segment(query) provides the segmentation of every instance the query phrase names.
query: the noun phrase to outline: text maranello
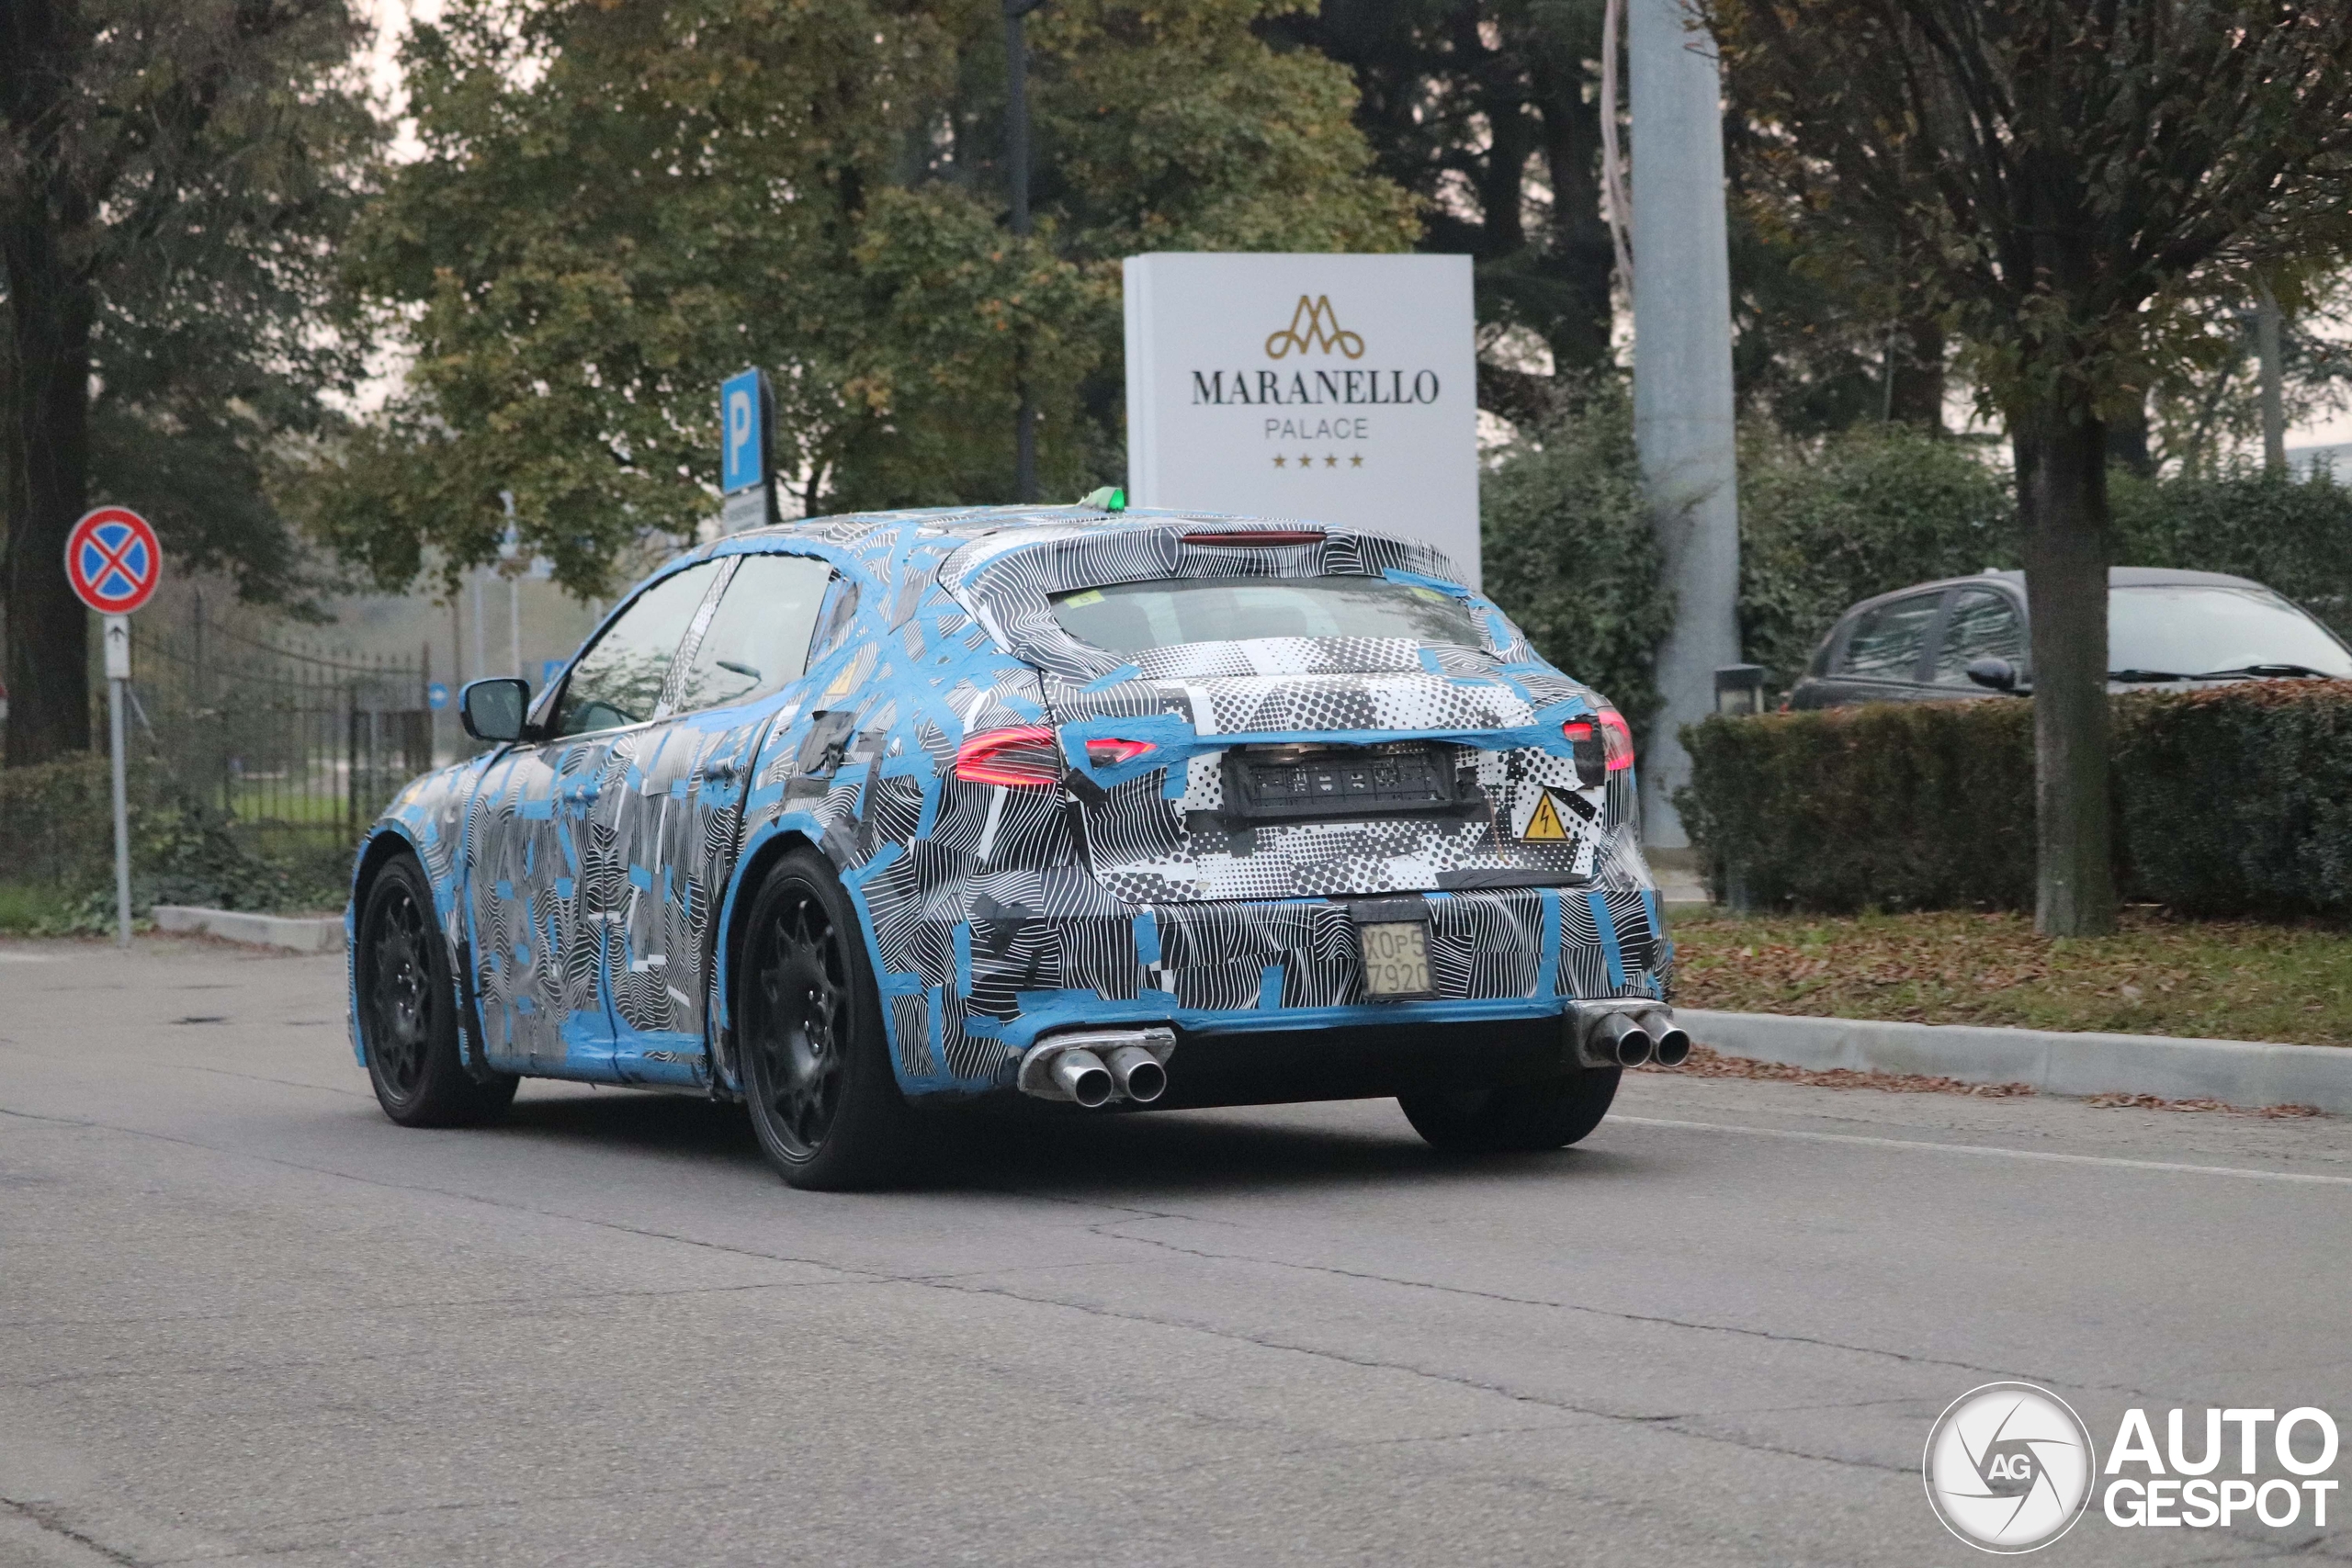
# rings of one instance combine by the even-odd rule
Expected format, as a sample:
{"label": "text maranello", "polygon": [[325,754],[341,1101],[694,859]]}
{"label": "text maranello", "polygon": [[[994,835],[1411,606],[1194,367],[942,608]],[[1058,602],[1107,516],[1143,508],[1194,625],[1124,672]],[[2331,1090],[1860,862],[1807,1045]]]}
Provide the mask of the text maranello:
{"label": "text maranello", "polygon": [[1264,368],[1257,371],[1191,371],[1193,405],[1314,406],[1329,404],[1393,406],[1435,403],[1442,385],[1436,371],[1425,369],[1414,373],[1408,382],[1403,370],[1341,369],[1283,372]]}

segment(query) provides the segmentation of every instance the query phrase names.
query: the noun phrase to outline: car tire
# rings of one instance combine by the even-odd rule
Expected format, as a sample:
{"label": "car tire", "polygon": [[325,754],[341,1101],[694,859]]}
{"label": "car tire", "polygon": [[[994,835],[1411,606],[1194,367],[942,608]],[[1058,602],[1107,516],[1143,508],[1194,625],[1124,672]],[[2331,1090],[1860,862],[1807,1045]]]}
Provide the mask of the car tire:
{"label": "car tire", "polygon": [[1430,1145],[1441,1150],[1468,1152],[1541,1151],[1574,1145],[1593,1132],[1608,1113],[1620,1080],[1620,1067],[1590,1068],[1536,1084],[1469,1090],[1433,1090],[1399,1096],[1399,1104],[1415,1131]]}
{"label": "car tire", "polygon": [[402,854],[382,866],[369,886],[358,920],[353,968],[355,1011],[370,1080],[381,1107],[393,1122],[411,1127],[446,1127],[477,1124],[499,1119],[511,1104],[519,1080],[512,1075],[495,1074],[485,1082],[469,1074],[460,1057],[456,991],[447,947],[433,915],[434,900],[424,869],[412,855]]}
{"label": "car tire", "polygon": [[751,908],[741,983],[739,1055],[753,1128],[763,1153],[788,1185],[806,1190],[849,1190],[888,1185],[909,1170],[916,1145],[914,1117],[899,1087],[888,1055],[880,1002],[856,911],[827,859],[805,846],[789,852],[769,871]]}

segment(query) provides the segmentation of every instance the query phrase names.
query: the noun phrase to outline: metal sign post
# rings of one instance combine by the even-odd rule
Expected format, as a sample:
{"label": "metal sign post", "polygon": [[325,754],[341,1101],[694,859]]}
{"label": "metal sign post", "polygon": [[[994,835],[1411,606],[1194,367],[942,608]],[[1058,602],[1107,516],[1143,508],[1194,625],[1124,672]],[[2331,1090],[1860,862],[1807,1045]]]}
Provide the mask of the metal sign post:
{"label": "metal sign post", "polygon": [[153,530],[142,517],[124,508],[107,506],[87,513],[68,535],[65,563],[70,583],[85,605],[102,615],[105,671],[108,683],[112,803],[119,945],[130,946],[131,919],[127,802],[125,724],[126,685],[130,674],[130,615],[149,601],[160,581],[163,558]]}
{"label": "metal sign post", "polygon": [[129,615],[112,615],[104,618],[103,642],[108,687],[111,760],[111,798],[115,847],[115,874],[119,946],[130,946],[131,913],[127,814],[125,719],[125,689],[130,671]]}

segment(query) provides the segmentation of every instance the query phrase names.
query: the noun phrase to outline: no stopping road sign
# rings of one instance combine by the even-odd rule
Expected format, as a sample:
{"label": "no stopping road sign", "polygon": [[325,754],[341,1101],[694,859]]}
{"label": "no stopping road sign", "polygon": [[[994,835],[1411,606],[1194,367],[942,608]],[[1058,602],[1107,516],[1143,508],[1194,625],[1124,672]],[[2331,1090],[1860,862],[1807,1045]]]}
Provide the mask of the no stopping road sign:
{"label": "no stopping road sign", "polygon": [[65,553],[68,580],[85,604],[102,615],[126,615],[143,606],[160,581],[163,557],[154,532],[144,518],[124,507],[102,506],[85,514],[69,534]]}

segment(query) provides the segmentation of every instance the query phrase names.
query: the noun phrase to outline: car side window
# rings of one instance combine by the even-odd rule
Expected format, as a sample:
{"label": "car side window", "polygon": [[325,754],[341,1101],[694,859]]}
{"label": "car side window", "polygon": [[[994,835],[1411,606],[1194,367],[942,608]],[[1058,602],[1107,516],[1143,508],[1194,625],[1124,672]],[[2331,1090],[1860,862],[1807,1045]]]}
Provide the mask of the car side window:
{"label": "car side window", "polygon": [[574,665],[551,718],[549,734],[563,737],[645,722],[656,716],[674,657],[719,569],[719,562],[702,562],[665,579],[642,592],[603,633]]}
{"label": "car side window", "polygon": [[1968,664],[1979,659],[2000,658],[2022,671],[2026,657],[2024,627],[2008,596],[1995,590],[1969,589],[1956,594],[1935,661],[1934,679],[1939,685],[1972,686],[1965,672]]}
{"label": "car side window", "polygon": [[775,692],[804,673],[816,625],[833,573],[827,562],[810,558],[771,554],[742,556],[687,667],[676,702],[676,711],[688,712],[747,701]]}
{"label": "car side window", "polygon": [[1859,617],[1848,637],[1838,662],[1838,673],[1851,678],[1916,682],[1920,659],[1942,596],[1939,592],[1907,596],[1871,609]]}

